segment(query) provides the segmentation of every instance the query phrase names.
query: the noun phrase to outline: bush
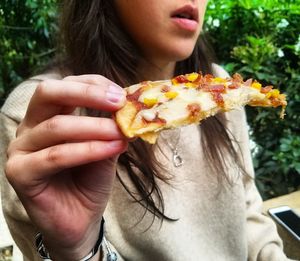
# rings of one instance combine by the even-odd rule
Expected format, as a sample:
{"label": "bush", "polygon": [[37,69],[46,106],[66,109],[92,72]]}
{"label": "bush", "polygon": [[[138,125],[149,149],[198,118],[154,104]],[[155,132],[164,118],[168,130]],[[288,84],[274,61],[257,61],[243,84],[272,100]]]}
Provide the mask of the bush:
{"label": "bush", "polygon": [[300,188],[300,139],[299,135],[300,121],[300,0],[283,1],[279,0],[251,0],[228,1],[222,0],[211,0],[208,8],[206,24],[215,50],[220,61],[230,73],[238,72],[246,78],[254,78],[265,84],[271,84],[277,87],[287,94],[288,102],[285,119],[282,121],[278,116],[278,110],[272,109],[247,108],[248,121],[251,129],[251,138],[256,144],[253,153],[257,185],[264,199],[285,194]]}
{"label": "bush", "polygon": [[25,78],[44,66],[53,55],[55,51],[53,35],[57,28],[55,22],[57,13],[56,10],[56,0],[23,0],[25,1],[15,0],[11,1],[7,0],[2,0],[0,7],[0,93],[1,105],[9,91]]}
{"label": "bush", "polygon": [[[206,20],[206,29],[210,34],[214,48],[220,61],[230,73],[239,72],[246,78],[254,78],[266,84],[272,84],[287,93],[289,102],[285,121],[279,119],[277,110],[247,108],[248,119],[251,129],[251,136],[256,145],[253,153],[257,184],[264,199],[284,194],[298,189],[300,185],[300,138],[298,134],[300,126],[300,14],[300,0],[210,0]],[[54,54],[54,34],[57,28],[55,23],[58,0],[15,0],[11,1],[2,0],[0,10],[0,98],[2,102],[10,90],[18,83],[42,67]]]}

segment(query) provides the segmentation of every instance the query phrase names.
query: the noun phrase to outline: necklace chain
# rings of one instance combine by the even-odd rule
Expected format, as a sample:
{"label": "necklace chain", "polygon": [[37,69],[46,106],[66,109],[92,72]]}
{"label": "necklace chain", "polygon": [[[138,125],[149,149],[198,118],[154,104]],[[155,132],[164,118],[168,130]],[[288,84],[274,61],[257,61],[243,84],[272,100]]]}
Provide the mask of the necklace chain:
{"label": "necklace chain", "polygon": [[167,138],[168,137],[163,137],[163,133],[162,132],[162,136],[166,143],[169,148],[171,149],[172,153],[172,160],[174,167],[178,168],[179,167],[183,165],[183,159],[179,153],[178,149],[178,145],[180,138],[181,133],[181,129],[179,127],[178,131],[179,130],[177,135],[175,143],[170,143]]}

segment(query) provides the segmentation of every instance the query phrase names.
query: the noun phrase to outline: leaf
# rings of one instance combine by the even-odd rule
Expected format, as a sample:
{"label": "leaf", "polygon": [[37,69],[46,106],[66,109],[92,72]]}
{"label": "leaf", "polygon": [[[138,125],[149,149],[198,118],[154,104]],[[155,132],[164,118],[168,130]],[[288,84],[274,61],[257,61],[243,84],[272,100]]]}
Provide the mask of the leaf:
{"label": "leaf", "polygon": [[300,162],[298,162],[294,164],[294,167],[298,174],[300,174]]}

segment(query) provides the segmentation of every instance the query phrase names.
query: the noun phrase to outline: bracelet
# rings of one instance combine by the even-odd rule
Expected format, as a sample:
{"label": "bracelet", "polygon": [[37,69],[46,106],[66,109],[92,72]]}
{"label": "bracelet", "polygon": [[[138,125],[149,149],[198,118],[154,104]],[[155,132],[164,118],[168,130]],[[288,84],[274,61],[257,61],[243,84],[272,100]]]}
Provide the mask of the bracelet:
{"label": "bracelet", "polygon": [[[101,246],[104,236],[104,224],[105,222],[103,216],[102,218],[100,228],[99,236],[97,241],[95,245],[92,249],[88,254],[88,255],[79,260],[80,261],[87,261],[91,259],[99,250],[100,245]],[[36,249],[39,254],[40,257],[44,260],[50,261],[52,260],[48,251],[44,245],[43,241],[43,237],[41,233],[37,233],[35,240]]]}

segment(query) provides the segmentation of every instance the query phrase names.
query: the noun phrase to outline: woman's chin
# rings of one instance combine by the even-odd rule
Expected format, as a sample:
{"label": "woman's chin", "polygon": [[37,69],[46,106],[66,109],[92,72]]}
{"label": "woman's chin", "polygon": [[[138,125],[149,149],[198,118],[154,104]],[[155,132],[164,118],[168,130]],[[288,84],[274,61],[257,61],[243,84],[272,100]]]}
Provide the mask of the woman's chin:
{"label": "woman's chin", "polygon": [[192,44],[188,44],[190,45],[184,44],[186,45],[182,45],[172,46],[174,47],[166,52],[171,60],[176,62],[185,60],[185,59],[189,58],[192,54],[195,47],[194,43]]}
{"label": "woman's chin", "polygon": [[164,51],[160,56],[163,60],[170,62],[177,62],[182,61],[188,58],[192,55],[193,51],[193,48],[185,48],[187,49],[168,50]]}

